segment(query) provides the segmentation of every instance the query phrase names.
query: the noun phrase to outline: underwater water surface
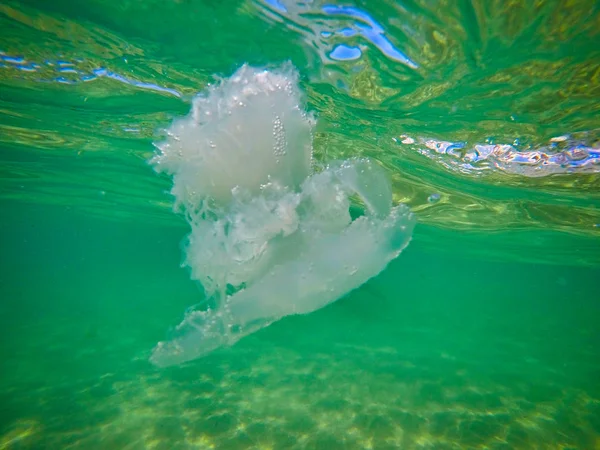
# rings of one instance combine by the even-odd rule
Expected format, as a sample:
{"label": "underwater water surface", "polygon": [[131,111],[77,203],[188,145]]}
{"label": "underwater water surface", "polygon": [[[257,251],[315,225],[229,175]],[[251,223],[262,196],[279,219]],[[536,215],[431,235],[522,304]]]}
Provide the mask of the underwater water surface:
{"label": "underwater water surface", "polygon": [[600,449],[600,9],[596,2],[413,1],[337,2],[270,0],[92,1],[85,3],[3,1],[0,15],[0,449]]}

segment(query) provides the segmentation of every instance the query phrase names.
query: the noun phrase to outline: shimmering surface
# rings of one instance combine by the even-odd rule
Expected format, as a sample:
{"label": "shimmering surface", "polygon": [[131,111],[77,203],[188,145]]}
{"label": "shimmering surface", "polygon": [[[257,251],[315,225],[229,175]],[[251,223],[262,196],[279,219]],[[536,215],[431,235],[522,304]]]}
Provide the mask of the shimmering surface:
{"label": "shimmering surface", "polygon": [[[160,194],[166,184],[149,177],[139,161],[149,156],[148,142],[172,115],[185,111],[187,99],[218,74],[227,76],[242,63],[276,64],[288,59],[302,68],[310,107],[318,113],[320,126],[316,138],[316,154],[324,160],[351,153],[375,157],[395,174],[395,198],[421,210],[420,222],[447,229],[466,229],[477,232],[512,229],[559,230],[580,236],[598,237],[598,127],[598,14],[592,2],[549,2],[536,6],[507,2],[443,3],[435,7],[426,2],[337,5],[315,2],[224,2],[220,6],[177,2],[92,3],[73,12],[67,3],[8,2],[2,5],[2,41],[0,74],[2,85],[3,198],[68,203],[100,216],[130,216],[132,209],[170,222],[169,198]],[[103,164],[114,164],[127,173],[129,183],[113,184],[107,177]],[[43,148],[50,160],[22,168],[31,148]],[[58,176],[79,187],[68,195],[55,182]],[[491,194],[513,190],[527,193],[527,200]],[[425,201],[434,190],[450,200],[431,205]],[[341,45],[359,50],[340,62]],[[598,260],[589,254],[590,264]]]}

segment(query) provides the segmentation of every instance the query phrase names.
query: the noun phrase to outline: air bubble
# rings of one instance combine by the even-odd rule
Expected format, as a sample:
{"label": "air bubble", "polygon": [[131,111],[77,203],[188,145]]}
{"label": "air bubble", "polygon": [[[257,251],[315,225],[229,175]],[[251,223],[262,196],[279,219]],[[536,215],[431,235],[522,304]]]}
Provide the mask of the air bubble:
{"label": "air bubble", "polygon": [[427,200],[430,203],[436,203],[441,199],[441,195],[438,193],[434,193],[430,195]]}

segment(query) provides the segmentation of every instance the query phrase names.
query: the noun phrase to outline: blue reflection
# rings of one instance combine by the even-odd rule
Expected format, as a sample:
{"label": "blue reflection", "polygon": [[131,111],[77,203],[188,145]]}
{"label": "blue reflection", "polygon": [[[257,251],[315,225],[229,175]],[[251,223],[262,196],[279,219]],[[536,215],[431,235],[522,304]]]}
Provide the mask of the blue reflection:
{"label": "blue reflection", "polygon": [[359,59],[362,54],[361,50],[357,47],[351,47],[341,44],[335,47],[329,55],[331,59],[339,61],[347,61]]}
{"label": "blue reflection", "polygon": [[25,63],[26,61],[24,57],[19,57],[6,55],[4,54],[0,54],[0,60],[1,60],[8,63],[20,65]]}
{"label": "blue reflection", "polygon": [[427,200],[430,203],[436,203],[441,199],[441,195],[438,193],[434,193],[430,195]]}
{"label": "blue reflection", "polygon": [[345,37],[351,37],[356,35],[357,33],[357,31],[351,28],[345,28],[341,30],[338,33]]}
{"label": "blue reflection", "polygon": [[167,93],[174,95],[178,97],[181,97],[180,93],[174,89],[166,88],[157,85],[152,83],[147,83],[129,79],[125,77],[114,72],[108,70],[104,68],[93,69],[94,74],[99,77],[105,77],[131,85],[141,88],[146,89]]}
{"label": "blue reflection", "polygon": [[326,5],[321,9],[326,13],[332,15],[345,15],[353,17],[358,19],[369,24],[373,29],[380,33],[384,32],[383,28],[369,15],[363,11],[353,7],[348,7],[333,5]]}
{"label": "blue reflection", "polygon": [[[92,73],[85,73],[76,68],[76,63],[70,61],[60,60],[44,60],[45,71],[53,70],[60,75],[50,80],[63,84],[73,84],[79,82],[88,82],[103,77],[108,78],[140,88],[161,92],[181,97],[180,93],[173,89],[163,87],[156,84],[143,82],[128,78],[111,71],[105,68],[99,68],[92,70]],[[27,61],[23,56],[13,56],[0,52],[0,68],[11,68],[26,72],[35,72],[42,68],[39,64]],[[67,77],[63,75],[74,74],[78,77]],[[77,63],[81,63],[84,61],[78,58]]]}
{"label": "blue reflection", "polygon": [[512,161],[516,163],[531,163],[535,161],[535,159],[532,161],[531,155],[525,154],[516,154],[512,157]]}
{"label": "blue reflection", "polygon": [[[357,32],[372,43],[384,54],[389,58],[404,64],[413,69],[417,69],[418,65],[409,58],[392,44],[385,35],[383,27],[374,20],[370,15],[365,12],[353,7],[348,7],[332,5],[327,5],[322,8],[323,12],[330,15],[339,15],[350,16],[365,23],[356,24]],[[347,28],[340,31],[340,34],[347,36]]]}
{"label": "blue reflection", "polygon": [[[561,173],[565,174],[580,173],[600,173],[600,148],[569,141],[565,138],[552,138],[549,145],[529,150],[520,150],[513,145],[505,144],[476,144],[463,153],[457,150],[468,149],[465,142],[451,142],[420,138],[414,139],[402,134],[402,141],[397,138],[391,138],[397,143],[416,144],[415,150],[420,154],[432,159],[449,169],[471,174],[487,170],[499,170],[528,177],[541,177]],[[568,147],[556,153],[556,142],[564,142]]]}
{"label": "blue reflection", "polygon": [[286,7],[280,1],[276,0],[264,0],[264,2],[273,8],[281,12],[285,12],[284,13],[288,11]]}

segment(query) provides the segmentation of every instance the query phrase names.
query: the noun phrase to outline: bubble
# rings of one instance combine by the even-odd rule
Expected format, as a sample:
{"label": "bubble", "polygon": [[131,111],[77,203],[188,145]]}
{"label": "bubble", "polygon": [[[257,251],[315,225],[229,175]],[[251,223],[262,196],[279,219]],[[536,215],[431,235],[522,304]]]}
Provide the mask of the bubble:
{"label": "bubble", "polygon": [[441,199],[441,195],[438,193],[433,193],[428,197],[427,201],[430,203],[436,203]]}

